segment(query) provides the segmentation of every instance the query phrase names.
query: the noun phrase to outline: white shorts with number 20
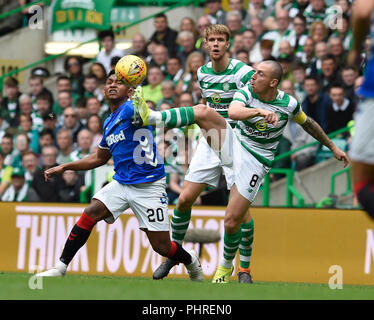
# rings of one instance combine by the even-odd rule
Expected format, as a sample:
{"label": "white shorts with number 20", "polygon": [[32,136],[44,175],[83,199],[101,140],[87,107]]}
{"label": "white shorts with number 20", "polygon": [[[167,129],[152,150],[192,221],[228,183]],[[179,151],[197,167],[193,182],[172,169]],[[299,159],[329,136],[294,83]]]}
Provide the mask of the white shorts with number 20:
{"label": "white shorts with number 20", "polygon": [[146,229],[150,231],[169,231],[168,206],[168,201],[165,189],[167,179],[163,178],[152,183],[132,184],[122,184],[114,180],[108,184],[94,195],[93,198],[101,201],[108,209],[112,213],[112,217],[105,219],[106,223],[113,223],[126,209],[131,208],[138,220],[140,229]]}

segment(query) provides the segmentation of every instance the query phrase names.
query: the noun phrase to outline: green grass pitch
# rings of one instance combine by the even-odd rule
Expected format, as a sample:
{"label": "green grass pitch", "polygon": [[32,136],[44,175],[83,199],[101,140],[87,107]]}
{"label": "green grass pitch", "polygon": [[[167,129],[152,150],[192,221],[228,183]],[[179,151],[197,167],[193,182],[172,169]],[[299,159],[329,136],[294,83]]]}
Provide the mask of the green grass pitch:
{"label": "green grass pitch", "polygon": [[42,289],[29,289],[29,280],[32,275],[23,273],[0,273],[0,300],[7,300],[31,300],[94,300],[98,299],[103,300],[369,300],[374,299],[374,286],[363,286],[343,285],[343,289],[331,290],[327,284],[322,284],[267,282],[256,282],[252,284],[239,284],[235,278],[228,284],[213,284],[206,280],[201,283],[192,282],[187,279],[165,279],[156,281],[149,278],[138,278],[110,276],[98,276],[68,275],[62,278],[43,278]]}

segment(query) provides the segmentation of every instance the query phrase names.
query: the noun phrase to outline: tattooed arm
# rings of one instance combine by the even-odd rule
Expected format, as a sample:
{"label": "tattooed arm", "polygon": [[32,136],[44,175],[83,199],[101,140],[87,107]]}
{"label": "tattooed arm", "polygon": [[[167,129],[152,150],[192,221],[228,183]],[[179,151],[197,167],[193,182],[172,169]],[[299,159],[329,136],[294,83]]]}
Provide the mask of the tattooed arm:
{"label": "tattooed arm", "polygon": [[308,117],[307,117],[305,122],[301,125],[304,130],[313,137],[321,143],[327,147],[333,152],[334,156],[337,160],[345,162],[344,163],[344,167],[348,166],[349,161],[347,155],[334,144],[319,125],[319,124],[315,122],[312,118]]}

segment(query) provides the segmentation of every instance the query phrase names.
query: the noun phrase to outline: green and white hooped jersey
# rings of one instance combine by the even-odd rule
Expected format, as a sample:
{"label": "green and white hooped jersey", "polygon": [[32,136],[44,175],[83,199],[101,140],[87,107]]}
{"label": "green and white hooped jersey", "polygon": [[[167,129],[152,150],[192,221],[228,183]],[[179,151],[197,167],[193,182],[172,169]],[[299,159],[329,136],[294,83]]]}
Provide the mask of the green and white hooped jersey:
{"label": "green and white hooped jersey", "polygon": [[199,86],[202,93],[202,97],[206,100],[208,106],[214,109],[226,119],[230,123],[234,123],[236,122],[228,118],[228,109],[236,91],[246,85],[250,80],[255,71],[253,68],[242,62],[236,59],[231,59],[226,69],[222,72],[214,72],[211,61],[199,68],[197,73]]}
{"label": "green and white hooped jersey", "polygon": [[269,102],[262,101],[252,90],[251,86],[246,86],[245,88],[238,90],[233,99],[235,101],[242,102],[248,108],[259,108],[268,110],[277,113],[279,121],[276,127],[265,122],[263,118],[259,116],[242,121],[237,121],[235,129],[235,133],[242,146],[256,158],[260,162],[270,168],[284,129],[289,119],[296,117],[302,112],[300,105],[296,99],[282,91],[278,90],[278,93],[275,99]]}

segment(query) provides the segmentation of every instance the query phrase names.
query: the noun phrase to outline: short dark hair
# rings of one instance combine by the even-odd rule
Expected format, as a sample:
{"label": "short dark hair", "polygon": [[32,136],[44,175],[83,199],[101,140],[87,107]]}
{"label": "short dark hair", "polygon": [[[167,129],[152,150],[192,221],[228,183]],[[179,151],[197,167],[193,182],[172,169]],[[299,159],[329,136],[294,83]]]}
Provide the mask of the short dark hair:
{"label": "short dark hair", "polygon": [[163,13],[158,13],[160,14],[155,15],[154,19],[159,18],[163,18],[167,20],[167,16]]}
{"label": "short dark hair", "polygon": [[344,92],[344,88],[343,85],[339,82],[335,82],[331,84],[329,90],[330,93],[331,89],[335,88],[339,88],[343,90]]}
{"label": "short dark hair", "polygon": [[305,16],[301,13],[299,13],[292,19],[294,20],[296,18],[300,19],[301,20],[302,20],[305,25],[307,24],[307,20]]}
{"label": "short dark hair", "polygon": [[318,84],[319,82],[319,81],[317,77],[313,75],[309,75],[305,77],[304,82],[308,80],[312,80]]}
{"label": "short dark hair", "polygon": [[115,36],[113,30],[111,29],[107,30],[100,31],[98,34],[98,38],[100,39],[100,41],[104,39],[104,38],[109,36],[110,37],[114,40]]}
{"label": "short dark hair", "polygon": [[321,58],[321,62],[328,60],[333,60],[334,62],[335,63],[336,63],[336,59],[334,55],[330,53],[325,55]]}
{"label": "short dark hair", "polygon": [[115,74],[115,70],[113,69],[111,69],[108,74],[107,77],[108,78],[113,75]]}
{"label": "short dark hair", "polygon": [[53,130],[49,128],[44,128],[40,131],[39,136],[39,138],[46,135],[50,135],[53,139],[54,137]]}

